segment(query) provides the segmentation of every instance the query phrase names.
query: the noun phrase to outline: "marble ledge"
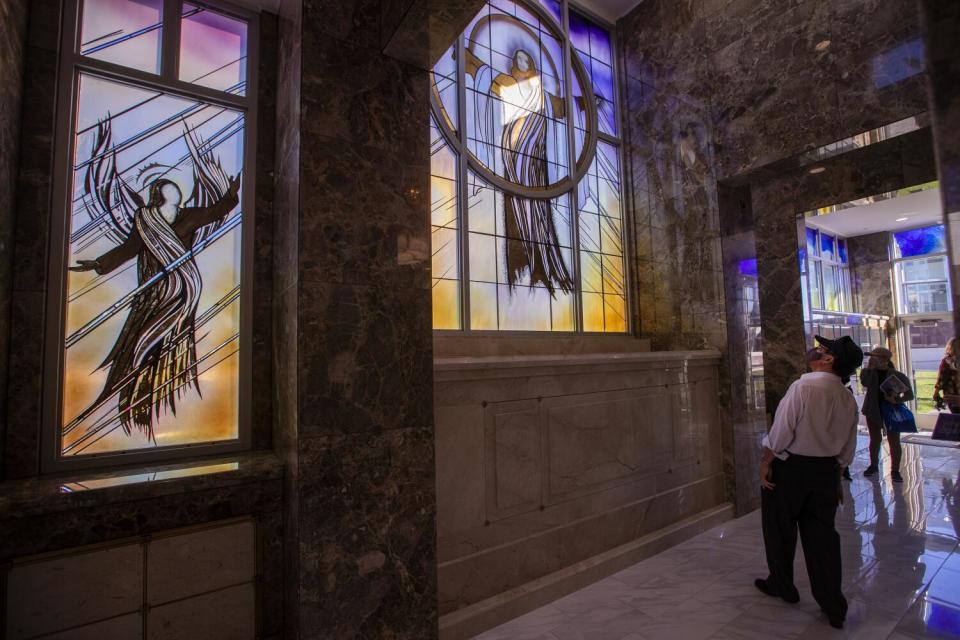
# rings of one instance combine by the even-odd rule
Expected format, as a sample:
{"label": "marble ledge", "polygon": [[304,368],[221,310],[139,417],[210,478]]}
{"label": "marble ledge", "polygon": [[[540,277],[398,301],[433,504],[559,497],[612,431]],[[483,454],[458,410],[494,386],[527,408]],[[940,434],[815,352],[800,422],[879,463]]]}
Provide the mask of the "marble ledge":
{"label": "marble ledge", "polygon": [[92,471],[74,472],[67,475],[50,475],[0,483],[0,520],[5,520],[156,498],[209,490],[226,490],[245,485],[281,482],[283,473],[283,462],[272,451],[256,451],[182,462],[113,468],[107,471]]}
{"label": "marble ledge", "polygon": [[434,374],[449,372],[503,370],[537,369],[544,368],[606,365],[676,366],[694,362],[698,365],[718,364],[721,358],[721,352],[714,350],[691,350],[689,351],[662,351],[623,353],[605,353],[527,356],[514,355],[508,356],[444,357],[434,359]]}

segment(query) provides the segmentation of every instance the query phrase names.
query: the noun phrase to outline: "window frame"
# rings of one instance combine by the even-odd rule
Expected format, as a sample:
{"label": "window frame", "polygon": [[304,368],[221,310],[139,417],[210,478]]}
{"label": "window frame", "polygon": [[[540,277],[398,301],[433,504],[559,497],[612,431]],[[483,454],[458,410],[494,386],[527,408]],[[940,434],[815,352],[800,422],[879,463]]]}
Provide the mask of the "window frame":
{"label": "window frame", "polygon": [[[467,206],[470,167],[465,157],[466,145],[450,138],[439,117],[435,118],[433,96],[429,108],[431,122],[435,119],[440,136],[455,158],[457,181],[457,257],[459,294],[458,311],[460,319],[459,328],[432,328],[436,335],[520,337],[623,336],[632,334],[634,326],[632,271],[629,258],[633,251],[632,240],[633,234],[628,232],[633,223],[631,208],[627,206],[626,158],[623,123],[619,47],[615,26],[573,0],[560,0],[562,22],[557,26],[556,20],[538,0],[514,0],[542,19],[548,19],[550,24],[559,27],[563,36],[564,85],[571,88],[572,58],[577,54],[570,36],[570,13],[574,12],[606,31],[610,38],[615,123],[617,135],[613,136],[600,130],[598,115],[595,123],[596,136],[592,161],[599,153],[599,143],[606,143],[616,149],[620,181],[621,219],[621,240],[624,287],[624,331],[584,331],[583,326],[583,297],[580,233],[580,211],[577,205],[577,197],[580,181],[587,178],[587,172],[568,190],[555,197],[567,197],[571,214],[571,254],[575,276],[574,305],[574,328],[570,330],[471,329],[469,253],[470,231]],[[459,32],[455,45],[457,53],[457,136],[463,139],[466,119],[466,95],[463,32]],[[575,163],[572,127],[568,129],[568,162]],[[573,103],[572,91],[567,90],[568,107]],[[501,189],[479,177],[492,189]],[[571,164],[571,175],[575,167]]]}
{"label": "window frame", "polygon": [[[953,313],[952,280],[948,250],[936,252],[915,256],[902,257],[895,237],[896,233],[935,226],[930,224],[921,224],[889,232],[888,243],[893,280],[894,300],[896,316],[911,319],[920,319],[934,317],[939,317]],[[946,301],[948,309],[941,311],[909,312],[904,310],[905,287],[909,284],[938,284],[945,283],[947,291]],[[901,279],[902,263],[920,260],[926,260],[932,258],[939,258],[945,262],[945,278],[932,280],[919,280],[906,283]],[[945,225],[942,221],[939,225]]]}
{"label": "window frame", "polygon": [[[807,303],[811,316],[815,313],[857,313],[853,308],[853,301],[852,281],[850,275],[849,254],[847,263],[841,261],[839,250],[840,239],[847,242],[847,238],[830,233],[825,235],[819,228],[805,227],[809,231],[814,231],[816,235],[816,252],[812,254],[808,249],[805,257],[807,264],[806,273],[801,273],[801,277],[806,277],[808,281],[807,288]],[[838,287],[836,293],[840,309],[832,310],[826,308],[826,271],[835,269],[837,277],[834,284]],[[823,235],[832,238],[832,252],[834,257],[830,259],[823,256],[822,249]],[[816,280],[817,289],[821,307],[815,306],[812,296],[814,280]]]}
{"label": "window frame", "polygon": [[[44,363],[41,420],[40,467],[42,473],[109,467],[127,464],[177,460],[248,450],[251,444],[252,343],[256,160],[258,108],[259,14],[219,0],[162,0],[162,28],[160,40],[160,72],[155,74],[80,55],[80,47],[83,0],[63,2],[55,103],[55,123],[52,192],[44,338]],[[64,335],[66,310],[68,242],[75,146],[74,124],[78,102],[80,78],[82,74],[234,109],[244,113],[243,177],[239,205],[242,212],[240,273],[238,375],[238,438],[226,441],[149,447],[71,457],[61,455],[60,435],[63,419]],[[181,13],[184,2],[201,6],[245,22],[247,26],[246,92],[240,96],[179,80],[180,30]]]}

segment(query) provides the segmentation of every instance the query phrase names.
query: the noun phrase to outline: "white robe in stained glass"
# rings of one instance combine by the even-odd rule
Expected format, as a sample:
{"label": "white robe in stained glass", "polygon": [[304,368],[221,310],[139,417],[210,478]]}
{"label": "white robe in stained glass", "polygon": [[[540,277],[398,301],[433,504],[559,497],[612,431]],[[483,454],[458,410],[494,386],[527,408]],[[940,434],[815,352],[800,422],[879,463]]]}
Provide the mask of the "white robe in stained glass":
{"label": "white robe in stained glass", "polygon": [[[488,168],[513,183],[528,188],[546,187],[566,174],[565,141],[566,128],[557,124],[565,116],[564,101],[546,91],[532,57],[522,49],[514,52],[510,74],[500,73],[473,56],[468,62],[468,72],[473,78],[473,122],[468,123],[468,134],[475,157]],[[545,286],[553,296],[558,288],[565,293],[573,290],[573,278],[561,252],[553,209],[549,200],[522,198],[504,192],[504,257],[509,285]]]}

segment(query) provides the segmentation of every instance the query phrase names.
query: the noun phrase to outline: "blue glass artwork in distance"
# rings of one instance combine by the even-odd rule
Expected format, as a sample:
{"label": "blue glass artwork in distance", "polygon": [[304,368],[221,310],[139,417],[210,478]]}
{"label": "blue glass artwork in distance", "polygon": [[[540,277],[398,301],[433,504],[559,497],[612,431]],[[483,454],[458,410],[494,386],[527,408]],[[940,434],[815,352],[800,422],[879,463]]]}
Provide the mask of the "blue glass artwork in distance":
{"label": "blue glass artwork in distance", "polygon": [[894,233],[894,238],[900,257],[912,257],[947,251],[944,225],[931,226]]}
{"label": "blue glass artwork in distance", "polygon": [[923,72],[924,68],[924,47],[921,38],[915,38],[875,56],[872,61],[873,65],[873,81],[876,88],[880,89],[897,83]]}
{"label": "blue glass artwork in distance", "polygon": [[834,236],[821,232],[820,237],[821,255],[824,259],[831,260],[835,260],[834,249]]}
{"label": "blue glass artwork in distance", "polygon": [[807,228],[806,231],[806,237],[807,247],[808,253],[812,256],[819,255],[817,239],[817,232],[815,229]]}
{"label": "blue glass artwork in distance", "polygon": [[848,258],[846,240],[844,239],[838,239],[837,246],[838,244],[838,253],[839,261],[843,264],[848,264]]}
{"label": "blue glass artwork in distance", "polygon": [[758,275],[757,264],[757,259],[755,258],[741,260],[738,265],[739,273],[744,276],[750,276],[755,277]]}

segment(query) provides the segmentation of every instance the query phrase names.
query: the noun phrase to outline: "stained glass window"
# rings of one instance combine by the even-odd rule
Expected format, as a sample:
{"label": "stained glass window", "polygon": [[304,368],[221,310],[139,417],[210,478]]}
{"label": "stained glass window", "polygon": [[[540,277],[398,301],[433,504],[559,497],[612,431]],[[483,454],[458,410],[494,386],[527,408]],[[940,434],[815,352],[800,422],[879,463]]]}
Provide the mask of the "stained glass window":
{"label": "stained glass window", "polygon": [[800,247],[799,252],[800,268],[805,318],[815,311],[854,312],[851,288],[846,240],[808,226],[805,230],[805,244]]}
{"label": "stained glass window", "polygon": [[[64,58],[72,68],[78,90],[70,115],[70,172],[65,206],[63,336],[56,359],[62,363],[54,438],[57,460],[80,460],[95,454],[159,452],[188,445],[237,446],[241,440],[241,322],[244,218],[245,159],[248,155],[247,116],[247,22],[204,6],[182,3],[180,42],[166,43],[159,35],[152,40],[154,67],[146,65],[146,43],[124,54],[121,49],[150,33],[162,33],[162,0],[86,0],[80,5],[82,40],[78,58]],[[159,82],[144,85],[131,78],[101,76],[91,58],[159,74]],[[115,54],[86,44],[89,30],[106,41],[128,35]],[[216,102],[191,94],[180,80],[223,92]],[[163,56],[165,46],[178,46],[179,56]],[[178,69],[164,67],[164,59],[180,60]]]}
{"label": "stained glass window", "polygon": [[182,11],[179,79],[188,82],[240,95],[245,93],[247,42],[247,23],[198,5],[183,3]]}
{"label": "stained glass window", "polygon": [[[458,41],[434,67],[432,92],[433,266],[434,328],[439,329],[615,332],[627,331],[620,150],[617,134],[612,45],[608,31],[570,11],[566,2],[492,0],[475,16]],[[562,25],[569,18],[569,36]]]}
{"label": "stained glass window", "polygon": [[83,0],[80,52],[83,56],[151,73],[160,73],[160,59],[163,7],[164,0]]}

